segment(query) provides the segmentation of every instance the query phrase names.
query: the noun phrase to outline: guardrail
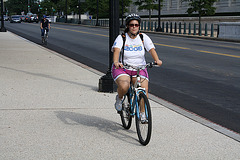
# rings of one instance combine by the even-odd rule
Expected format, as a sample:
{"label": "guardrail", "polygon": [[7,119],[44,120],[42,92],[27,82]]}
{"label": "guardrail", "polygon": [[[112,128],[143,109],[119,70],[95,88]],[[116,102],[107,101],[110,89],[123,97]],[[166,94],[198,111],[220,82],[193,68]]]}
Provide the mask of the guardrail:
{"label": "guardrail", "polygon": [[[187,35],[185,34],[192,35],[206,36],[213,37],[218,37],[219,29],[219,25],[217,24],[211,24],[205,23],[202,27],[202,24],[181,22],[162,22],[161,26],[162,32],[176,34],[182,34]],[[141,30],[146,31],[156,31],[156,30],[158,27],[157,22],[154,22],[144,21],[142,22],[141,23]]]}

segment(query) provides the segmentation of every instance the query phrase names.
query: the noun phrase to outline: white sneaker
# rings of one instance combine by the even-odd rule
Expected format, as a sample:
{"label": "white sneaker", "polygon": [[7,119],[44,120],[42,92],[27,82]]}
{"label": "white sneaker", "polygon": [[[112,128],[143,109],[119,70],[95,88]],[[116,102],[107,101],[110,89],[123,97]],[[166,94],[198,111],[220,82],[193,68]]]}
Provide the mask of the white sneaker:
{"label": "white sneaker", "polygon": [[122,99],[119,98],[117,94],[116,98],[115,107],[117,111],[121,111],[122,109]]}
{"label": "white sneaker", "polygon": [[146,123],[147,121],[145,112],[141,112],[140,115],[141,124],[142,123]]}

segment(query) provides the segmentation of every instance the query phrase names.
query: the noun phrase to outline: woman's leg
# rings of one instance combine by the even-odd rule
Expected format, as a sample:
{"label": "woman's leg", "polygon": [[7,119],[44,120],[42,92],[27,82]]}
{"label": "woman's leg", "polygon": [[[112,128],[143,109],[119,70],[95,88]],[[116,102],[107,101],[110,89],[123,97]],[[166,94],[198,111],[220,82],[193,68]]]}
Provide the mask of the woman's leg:
{"label": "woman's leg", "polygon": [[118,96],[121,100],[123,97],[127,92],[130,86],[130,77],[126,75],[121,75],[123,76],[118,77],[116,81],[115,81],[118,87],[117,89],[118,95]]}
{"label": "woman's leg", "polygon": [[118,77],[116,81],[114,82],[116,82],[118,87],[117,89],[118,95],[116,97],[115,107],[117,111],[121,111],[122,109],[122,101],[123,97],[127,92],[129,88],[130,84],[130,77],[126,75],[121,75],[123,76]]}

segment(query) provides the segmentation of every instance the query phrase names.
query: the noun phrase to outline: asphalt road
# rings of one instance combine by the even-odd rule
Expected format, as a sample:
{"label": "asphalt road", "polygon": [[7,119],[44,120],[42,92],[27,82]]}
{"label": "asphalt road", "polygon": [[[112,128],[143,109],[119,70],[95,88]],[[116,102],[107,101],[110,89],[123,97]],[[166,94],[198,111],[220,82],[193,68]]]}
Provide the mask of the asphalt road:
{"label": "asphalt road", "polygon": [[[155,44],[159,56],[163,61],[163,66],[160,68],[154,68],[149,70],[150,78],[150,92],[155,95],[182,107],[187,110],[232,130],[236,132],[240,133],[240,55],[240,47],[239,43],[217,41],[173,36],[169,36],[158,34],[148,34]],[[108,29],[68,25],[52,24],[52,28],[49,35],[49,39],[47,47],[69,57],[105,73],[108,69],[109,45]],[[5,26],[8,30],[36,43],[41,43],[39,24],[31,23],[11,24],[6,21]],[[151,56],[146,54],[147,61],[152,61]]]}

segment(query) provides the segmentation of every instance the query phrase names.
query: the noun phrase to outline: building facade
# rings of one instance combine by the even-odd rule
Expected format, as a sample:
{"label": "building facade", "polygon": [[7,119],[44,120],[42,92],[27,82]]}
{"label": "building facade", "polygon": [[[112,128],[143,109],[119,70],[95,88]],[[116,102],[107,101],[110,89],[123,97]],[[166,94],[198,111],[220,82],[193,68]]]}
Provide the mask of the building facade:
{"label": "building facade", "polygon": [[[187,15],[187,12],[186,12],[189,6],[188,7],[188,2],[182,2],[182,0],[163,0],[162,4],[163,6],[161,10],[161,15],[164,16],[184,15]],[[240,0],[217,0],[219,1],[215,2],[213,6],[216,7],[216,14],[221,15],[231,15],[240,16]],[[147,10],[138,11],[138,7],[132,4],[129,8],[129,13],[126,14],[133,13],[137,13],[142,16],[144,15],[148,15],[149,14]],[[155,9],[152,13],[152,15],[158,15],[158,11],[156,10]],[[133,2],[137,1],[138,0],[133,0]],[[157,4],[159,3],[157,2],[156,2]]]}

